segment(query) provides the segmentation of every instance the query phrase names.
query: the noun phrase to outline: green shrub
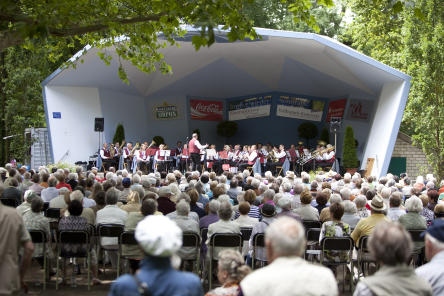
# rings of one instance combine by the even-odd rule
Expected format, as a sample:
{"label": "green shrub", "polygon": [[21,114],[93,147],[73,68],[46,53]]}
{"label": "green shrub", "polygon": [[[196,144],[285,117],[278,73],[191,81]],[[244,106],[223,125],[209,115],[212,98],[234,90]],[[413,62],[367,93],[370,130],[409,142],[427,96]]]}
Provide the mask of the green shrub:
{"label": "green shrub", "polygon": [[354,136],[353,129],[351,126],[347,126],[346,128],[343,147],[343,157],[342,161],[345,168],[357,168],[358,164],[358,160],[356,152],[356,142]]}

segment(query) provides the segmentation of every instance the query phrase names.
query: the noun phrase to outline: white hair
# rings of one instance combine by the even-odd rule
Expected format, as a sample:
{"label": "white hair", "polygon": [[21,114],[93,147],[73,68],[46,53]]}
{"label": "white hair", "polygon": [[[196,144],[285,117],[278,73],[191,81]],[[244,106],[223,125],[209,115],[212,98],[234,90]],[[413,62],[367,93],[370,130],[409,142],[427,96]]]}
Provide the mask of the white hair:
{"label": "white hair", "polygon": [[188,216],[188,215],[190,211],[190,205],[186,201],[182,199],[176,205],[176,209],[177,215],[182,216]]}
{"label": "white hair", "polygon": [[344,176],[344,180],[351,180],[351,174],[349,173],[345,173]]}
{"label": "white hair", "polygon": [[345,200],[343,203],[344,208],[344,212],[347,213],[357,213],[357,209],[356,204],[349,200]]}
{"label": "white hair", "polygon": [[350,200],[350,197],[351,193],[350,189],[346,188],[344,188],[340,190],[340,194],[343,200]]}
{"label": "white hair", "polygon": [[362,195],[358,195],[355,199],[354,201],[356,205],[358,208],[362,208],[365,207],[365,206],[367,202],[366,196]]}
{"label": "white hair", "polygon": [[240,203],[245,201],[244,198],[245,192],[243,191],[239,193],[238,192],[237,198],[236,196],[238,203]]}
{"label": "white hair", "polygon": [[254,179],[251,181],[251,185],[254,189],[258,189],[260,185],[260,181],[256,179]]}
{"label": "white hair", "polygon": [[426,188],[429,189],[436,187],[435,186],[434,182],[430,181],[428,183],[427,181]]}
{"label": "white hair", "polygon": [[270,243],[274,253],[279,256],[289,257],[296,256],[302,256],[306,245],[305,232],[304,228],[301,223],[292,218],[286,217],[280,217],[270,224],[270,225],[266,230],[265,235],[266,241]]}
{"label": "white hair", "polygon": [[275,193],[273,200],[274,204],[278,205],[277,204],[279,203],[280,199],[284,197],[285,196],[281,193],[277,193],[276,195]]}
{"label": "white hair", "polygon": [[249,177],[250,175],[250,171],[246,169],[242,172],[243,178]]}
{"label": "white hair", "polygon": [[384,199],[388,199],[390,196],[392,192],[390,188],[384,187],[381,191],[381,195]]}
{"label": "white hair", "polygon": [[336,203],[340,202],[338,203],[342,202],[342,199],[340,195],[335,193],[336,194],[332,194],[330,197],[330,204]]}
{"label": "white hair", "polygon": [[230,202],[231,200],[231,199],[227,194],[223,194],[218,197],[218,201],[222,203],[222,202],[226,201]]}
{"label": "white hair", "polygon": [[284,192],[290,192],[292,188],[291,184],[289,182],[285,182],[282,184],[282,188]]}
{"label": "white hair", "polygon": [[270,171],[266,171],[265,174],[265,178],[269,179],[270,178],[272,177],[272,172]]}
{"label": "white hair", "polygon": [[141,177],[140,176],[136,174],[136,175],[133,176],[132,181],[133,179],[133,184],[137,184],[136,183],[140,184],[141,180]]}
{"label": "white hair", "polygon": [[281,208],[286,210],[290,210],[291,208],[291,199],[288,197],[283,197],[278,200],[278,206]]}
{"label": "white hair", "polygon": [[268,186],[262,183],[261,183],[259,187],[259,191],[263,193],[264,192],[268,189]]}
{"label": "white hair", "polygon": [[217,200],[211,200],[209,203],[209,211],[212,213],[217,213],[219,209],[220,205],[220,202]]}
{"label": "white hair", "polygon": [[408,212],[414,212],[419,213],[422,211],[423,207],[423,206],[422,202],[420,198],[415,196],[411,196],[405,203],[405,206]]}
{"label": "white hair", "polygon": [[84,197],[81,191],[80,190],[76,190],[74,191],[70,194],[70,199],[71,201],[76,200],[80,201],[81,203]]}

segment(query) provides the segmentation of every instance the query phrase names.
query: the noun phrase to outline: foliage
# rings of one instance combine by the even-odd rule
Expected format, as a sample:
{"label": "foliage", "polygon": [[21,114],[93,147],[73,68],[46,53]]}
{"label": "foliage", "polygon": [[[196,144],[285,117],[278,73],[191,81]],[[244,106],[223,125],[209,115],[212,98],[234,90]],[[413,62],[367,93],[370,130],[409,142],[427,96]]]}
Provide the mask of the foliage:
{"label": "foliage", "polygon": [[217,133],[218,135],[227,139],[234,136],[237,132],[238,128],[238,124],[236,122],[232,121],[222,121],[218,123],[217,128]]}
{"label": "foliage", "polygon": [[444,7],[441,0],[417,0],[414,6],[421,9],[423,17],[418,19],[413,8],[406,9],[405,13],[404,38],[405,46],[403,52],[408,74],[412,76],[412,84],[408,104],[405,112],[404,121],[413,128],[413,140],[425,153],[428,161],[438,179],[444,179],[444,65]]}
{"label": "foliage", "polygon": [[113,143],[121,143],[125,140],[125,136],[124,127],[121,123],[119,123],[116,128],[116,130],[113,139]]}
{"label": "foliage", "polygon": [[71,172],[75,172],[77,166],[74,165],[66,162],[59,162],[55,164],[49,164],[46,166],[50,172],[53,168],[62,169],[68,168],[70,171]]}
{"label": "foliage", "polygon": [[358,160],[356,152],[356,142],[354,136],[353,128],[351,126],[347,126],[345,132],[343,147],[343,157],[342,161],[345,168],[357,168],[358,164]]}
{"label": "foliage", "polygon": [[329,131],[327,127],[325,127],[321,130],[320,139],[320,140],[325,142],[327,144],[331,143],[330,142],[330,138]]}
{"label": "foliage", "polygon": [[307,147],[309,147],[309,140],[314,138],[317,137],[318,133],[318,129],[316,125],[311,122],[303,122],[305,123],[301,123],[298,127],[298,133],[299,137],[305,139],[306,141]]}
{"label": "foliage", "polygon": [[157,136],[153,137],[153,140],[156,144],[158,146],[162,144],[165,144],[164,139],[164,138],[160,136]]}

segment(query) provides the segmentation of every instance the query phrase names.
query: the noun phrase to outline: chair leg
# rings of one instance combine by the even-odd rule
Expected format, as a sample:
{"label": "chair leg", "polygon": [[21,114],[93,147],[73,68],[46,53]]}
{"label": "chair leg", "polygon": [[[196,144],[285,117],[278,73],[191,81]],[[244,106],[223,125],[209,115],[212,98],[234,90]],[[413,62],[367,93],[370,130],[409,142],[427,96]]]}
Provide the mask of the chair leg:
{"label": "chair leg", "polygon": [[91,283],[90,279],[90,275],[91,263],[90,252],[88,252],[87,259],[87,266],[88,272],[87,270],[88,284],[88,290],[90,290]]}
{"label": "chair leg", "polygon": [[46,251],[44,247],[43,250],[44,251],[43,258],[43,267],[44,271],[43,278],[43,290],[46,290],[46,284],[47,268],[47,262]]}
{"label": "chair leg", "polygon": [[211,259],[210,257],[209,262],[210,260],[209,265],[209,270],[208,274],[209,280],[209,290],[212,290],[212,263],[213,259],[211,255]]}
{"label": "chair leg", "polygon": [[117,259],[117,279],[120,275],[120,252],[118,252]]}
{"label": "chair leg", "polygon": [[56,258],[57,256],[56,261],[56,290],[58,290],[59,274],[59,253],[58,251]]}

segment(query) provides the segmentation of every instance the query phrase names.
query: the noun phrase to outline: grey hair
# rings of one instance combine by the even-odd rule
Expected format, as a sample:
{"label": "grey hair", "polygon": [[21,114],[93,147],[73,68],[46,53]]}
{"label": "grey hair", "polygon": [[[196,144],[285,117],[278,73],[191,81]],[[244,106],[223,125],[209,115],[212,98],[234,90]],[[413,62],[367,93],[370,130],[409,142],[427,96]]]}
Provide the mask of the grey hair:
{"label": "grey hair", "polygon": [[340,194],[342,199],[345,200],[350,200],[350,197],[351,193],[350,189],[346,188],[344,188],[340,190]]}
{"label": "grey hair", "polygon": [[252,271],[245,263],[242,255],[238,251],[230,249],[226,249],[219,252],[219,256],[218,265],[220,269],[227,272],[229,279],[236,281],[234,282],[239,282],[247,275]]}
{"label": "grey hair", "polygon": [[209,203],[209,211],[212,213],[217,213],[220,207],[220,202],[217,200],[211,200]]}
{"label": "grey hair", "polygon": [[405,206],[408,212],[413,212],[420,213],[423,209],[423,204],[420,198],[416,197],[417,196],[413,196],[406,200]]}
{"label": "grey hair", "polygon": [[228,201],[224,201],[220,203],[220,206],[218,211],[218,215],[221,220],[228,221],[232,216],[232,206],[230,202]]}
{"label": "grey hair", "polygon": [[223,194],[219,196],[218,199],[220,203],[221,201],[221,203],[225,201],[229,201],[228,202],[232,199],[226,194]]}
{"label": "grey hair", "polygon": [[385,187],[385,189],[384,187],[381,191],[381,195],[384,199],[388,199],[390,197],[391,193],[392,193],[390,188]]}
{"label": "grey hair", "polygon": [[256,179],[254,179],[251,181],[251,185],[254,189],[258,189],[260,185],[260,181]]}
{"label": "grey hair", "polygon": [[70,199],[71,201],[76,200],[82,202],[83,198],[84,198],[83,194],[80,190],[77,190],[73,191],[70,195]]}
{"label": "grey hair", "polygon": [[304,189],[302,184],[300,183],[296,183],[294,186],[294,193],[296,194],[300,194],[303,190]]}
{"label": "grey hair", "polygon": [[368,243],[369,249],[375,260],[389,266],[394,266],[400,264],[405,263],[409,260],[413,246],[412,240],[409,234],[401,224],[390,222],[380,222],[374,229],[371,235]]}
{"label": "grey hair", "polygon": [[347,200],[343,202],[344,210],[345,213],[357,213],[357,209],[356,204],[349,200]]}
{"label": "grey hair", "polygon": [[300,222],[292,218],[288,217],[280,217],[270,224],[270,226],[266,229],[265,234],[266,241],[271,244],[271,246],[275,254],[279,256],[289,257],[292,256],[300,256],[304,253],[306,241],[304,228]]}
{"label": "grey hair", "polygon": [[219,183],[225,184],[227,180],[226,176],[225,175],[221,175],[219,178]]}
{"label": "grey hair", "polygon": [[267,200],[273,200],[273,199],[275,195],[275,194],[274,190],[270,189],[268,189],[263,193],[264,199],[265,197],[269,199]]}
{"label": "grey hair", "polygon": [[357,207],[357,208],[361,208],[365,207],[365,206],[367,202],[367,200],[365,196],[363,195],[358,195],[355,199],[354,201]]}
{"label": "grey hair", "polygon": [[332,194],[330,197],[330,204],[336,203],[338,202],[342,202],[342,199],[340,195],[335,193],[336,194]]}
{"label": "grey hair", "polygon": [[259,191],[261,192],[265,192],[268,188],[268,186],[262,183],[259,185]]}
{"label": "grey hair", "polygon": [[177,203],[178,203],[182,200],[183,200],[187,203],[190,204],[191,200],[190,196],[186,193],[185,192],[181,192],[177,198]]}
{"label": "grey hair", "polygon": [[141,181],[141,177],[139,175],[135,174],[134,176],[133,174],[132,182],[133,180],[133,184],[138,183],[142,182]]}
{"label": "grey hair", "polygon": [[189,202],[188,204],[185,200],[181,200],[177,203],[176,208],[177,215],[182,216],[188,216],[188,215],[190,211],[190,207]]}
{"label": "grey hair", "polygon": [[285,182],[282,184],[282,188],[284,192],[290,192],[292,187],[290,183],[289,182]]}
{"label": "grey hair", "polygon": [[245,192],[243,191],[239,193],[238,194],[236,198],[239,204],[240,203],[244,201],[246,200],[244,198]]}
{"label": "grey hair", "polygon": [[117,190],[113,188],[110,188],[106,193],[106,204],[108,205],[112,205],[116,204],[118,200],[119,194]]}
{"label": "grey hair", "polygon": [[278,204],[279,207],[286,210],[290,210],[291,208],[291,202],[290,198],[287,197],[283,197],[279,199]]}
{"label": "grey hair", "polygon": [[68,175],[68,179],[71,180],[77,180],[78,178],[78,174],[76,173],[69,173]]}
{"label": "grey hair", "polygon": [[131,192],[132,191],[138,192],[139,196],[140,198],[141,196],[141,198],[145,196],[145,191],[142,187],[138,186],[135,186],[131,188]]}
{"label": "grey hair", "polygon": [[274,204],[278,204],[280,199],[281,199],[285,196],[281,193],[277,193],[276,195],[275,193],[273,200]]}

